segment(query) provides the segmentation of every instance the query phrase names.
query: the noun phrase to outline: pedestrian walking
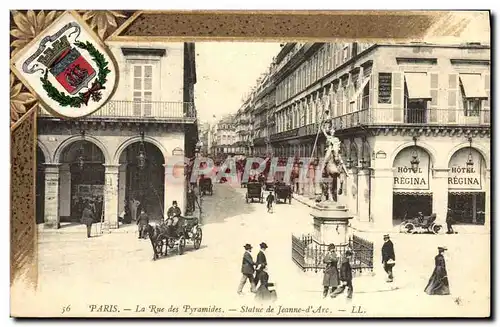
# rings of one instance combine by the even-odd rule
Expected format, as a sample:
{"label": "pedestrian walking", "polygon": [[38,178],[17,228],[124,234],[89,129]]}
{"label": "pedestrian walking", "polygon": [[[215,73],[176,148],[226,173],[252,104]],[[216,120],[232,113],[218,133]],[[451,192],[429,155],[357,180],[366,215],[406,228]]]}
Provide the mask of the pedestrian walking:
{"label": "pedestrian walking", "polygon": [[453,225],[455,222],[453,218],[453,214],[451,208],[448,208],[447,211],[446,219],[447,229],[447,234],[454,234],[456,233],[453,228]]}
{"label": "pedestrian walking", "polygon": [[395,259],[394,246],[388,234],[385,234],[383,238],[384,238],[384,243],[382,247],[382,262],[384,269],[388,276],[386,282],[392,282],[394,278],[393,275],[393,268],[395,264]]}
{"label": "pedestrian walking", "polygon": [[268,247],[266,243],[262,242],[260,245],[260,250],[256,258],[256,266],[255,279],[256,287],[259,282],[260,279],[259,274],[264,271],[267,267],[267,259],[265,253],[265,252]]}
{"label": "pedestrian walking", "polygon": [[89,203],[84,203],[84,208],[82,214],[81,222],[86,225],[87,234],[87,238],[91,238],[91,230],[92,224],[94,221],[94,214],[92,209]]}
{"label": "pedestrian walking", "polygon": [[242,294],[243,288],[246,283],[247,279],[250,281],[251,292],[255,293],[256,287],[254,277],[255,268],[256,264],[253,260],[251,253],[252,247],[250,244],[245,244],[244,248],[245,250],[242,261],[242,266],[241,270],[242,276],[239,284],[237,293],[241,295]]}
{"label": "pedestrian walking", "polygon": [[267,205],[267,211],[268,213],[272,213],[273,211],[273,204],[275,201],[275,195],[274,197],[272,190],[268,195],[266,199]]}
{"label": "pedestrian walking", "polygon": [[324,298],[328,295],[330,288],[332,293],[335,291],[339,284],[339,278],[337,266],[338,262],[337,256],[335,252],[335,245],[331,243],[328,247],[328,251],[325,256],[322,262],[326,264],[326,268],[324,269],[323,286],[323,296]]}
{"label": "pedestrian walking", "polygon": [[346,288],[348,289],[347,294],[347,299],[351,299],[353,294],[352,275],[352,268],[350,264],[350,259],[352,256],[352,251],[347,250],[342,260],[340,268],[340,286],[332,293],[331,297],[334,298],[343,293]]}
{"label": "pedestrian walking", "polygon": [[138,229],[138,237],[139,239],[143,238],[146,238],[146,235],[147,227],[149,223],[149,218],[144,209],[142,209],[139,216],[137,221]]}
{"label": "pedestrian walking", "polygon": [[448,249],[445,247],[438,247],[438,255],[435,256],[435,267],[426,287],[424,291],[429,295],[449,295],[450,293],[449,284],[446,267],[444,255],[442,254]]}

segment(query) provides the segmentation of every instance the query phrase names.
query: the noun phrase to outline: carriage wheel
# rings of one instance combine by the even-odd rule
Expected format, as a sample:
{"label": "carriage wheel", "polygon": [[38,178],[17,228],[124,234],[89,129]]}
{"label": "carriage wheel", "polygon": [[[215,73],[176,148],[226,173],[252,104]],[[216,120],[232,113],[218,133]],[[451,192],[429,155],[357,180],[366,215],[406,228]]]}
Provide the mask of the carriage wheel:
{"label": "carriage wheel", "polygon": [[430,228],[431,230],[434,234],[438,234],[442,228],[442,226],[438,224],[432,224]]}
{"label": "carriage wheel", "polygon": [[404,226],[404,228],[407,234],[408,233],[413,233],[415,230],[415,226],[411,223],[406,223]]}
{"label": "carriage wheel", "polygon": [[197,251],[200,248],[202,239],[202,229],[198,227],[194,239],[194,247]]}
{"label": "carriage wheel", "polygon": [[185,241],[184,237],[181,237],[179,240],[178,247],[178,251],[179,255],[182,255],[184,252],[185,245]]}

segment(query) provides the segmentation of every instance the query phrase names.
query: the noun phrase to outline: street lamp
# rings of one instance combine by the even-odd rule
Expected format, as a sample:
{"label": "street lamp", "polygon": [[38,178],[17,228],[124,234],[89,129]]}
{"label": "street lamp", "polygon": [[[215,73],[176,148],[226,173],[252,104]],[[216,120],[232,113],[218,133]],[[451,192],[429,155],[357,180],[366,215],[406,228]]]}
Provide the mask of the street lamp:
{"label": "street lamp", "polygon": [[412,159],[410,160],[411,166],[411,168],[415,174],[418,170],[420,161],[418,157],[417,146],[417,137],[413,137],[414,144],[414,148],[412,152]]}
{"label": "street lamp", "polygon": [[141,137],[141,141],[139,145],[139,153],[137,157],[139,170],[140,168],[142,171],[145,167],[146,163],[146,158],[144,140],[144,133],[142,130],[140,133]]}
{"label": "street lamp", "polygon": [[474,163],[472,155],[472,137],[469,136],[468,138],[469,144],[469,151],[468,158],[466,164],[466,165],[468,168],[472,168],[474,165]]}
{"label": "street lamp", "polygon": [[84,151],[83,142],[85,138],[85,131],[83,128],[80,132],[82,140],[82,142],[79,149],[79,155],[77,159],[77,163],[80,170],[83,170],[84,168],[85,162]]}

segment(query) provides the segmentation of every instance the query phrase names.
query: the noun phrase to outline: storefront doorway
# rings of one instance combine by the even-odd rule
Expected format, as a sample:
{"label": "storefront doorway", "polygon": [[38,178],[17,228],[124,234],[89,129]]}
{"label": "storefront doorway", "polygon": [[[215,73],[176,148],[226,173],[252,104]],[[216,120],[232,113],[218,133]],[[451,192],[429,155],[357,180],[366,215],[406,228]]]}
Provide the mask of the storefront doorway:
{"label": "storefront doorway", "polygon": [[432,194],[404,193],[401,194],[395,193],[393,195],[393,223],[398,224],[407,219],[417,217],[420,211],[425,216],[429,216],[432,212]]}
{"label": "storefront doorway", "polygon": [[448,206],[451,210],[453,218],[456,224],[465,224],[484,225],[485,221],[485,192],[467,192],[455,193],[450,192],[448,196]]}

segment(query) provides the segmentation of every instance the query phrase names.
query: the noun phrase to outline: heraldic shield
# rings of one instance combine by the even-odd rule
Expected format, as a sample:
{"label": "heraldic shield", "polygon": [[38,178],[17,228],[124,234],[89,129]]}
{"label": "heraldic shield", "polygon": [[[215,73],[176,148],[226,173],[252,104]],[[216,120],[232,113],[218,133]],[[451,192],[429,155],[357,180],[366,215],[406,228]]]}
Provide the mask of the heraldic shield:
{"label": "heraldic shield", "polygon": [[41,101],[42,107],[57,115],[70,118],[76,118],[88,115],[94,112],[104,105],[114,92],[117,77],[116,70],[111,54],[107,51],[106,47],[81,19],[77,13],[66,12],[36,39],[32,42],[12,60],[15,73],[32,89],[36,92]]}

